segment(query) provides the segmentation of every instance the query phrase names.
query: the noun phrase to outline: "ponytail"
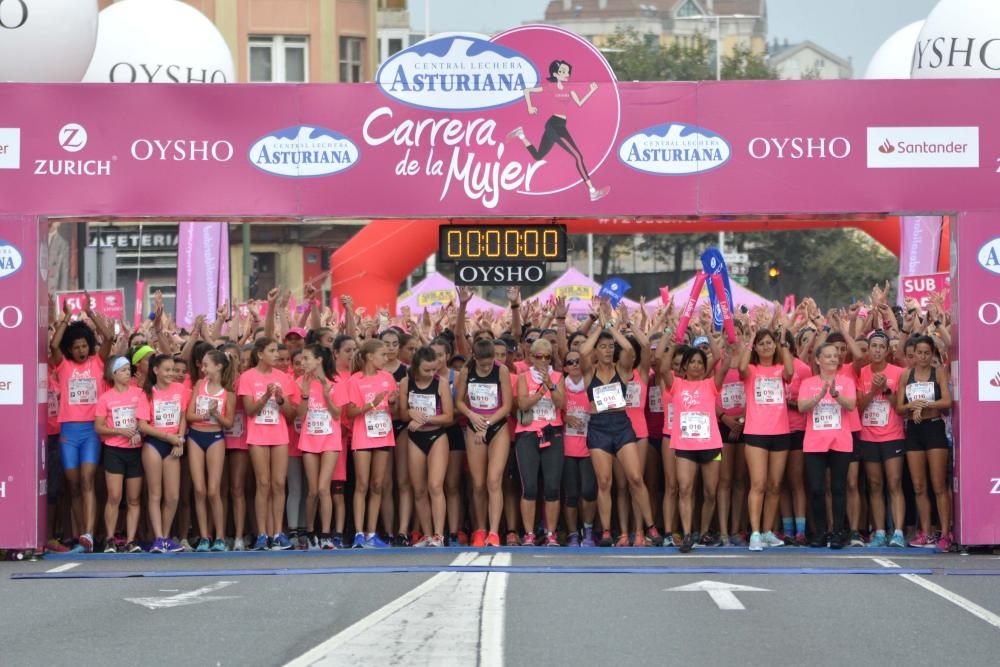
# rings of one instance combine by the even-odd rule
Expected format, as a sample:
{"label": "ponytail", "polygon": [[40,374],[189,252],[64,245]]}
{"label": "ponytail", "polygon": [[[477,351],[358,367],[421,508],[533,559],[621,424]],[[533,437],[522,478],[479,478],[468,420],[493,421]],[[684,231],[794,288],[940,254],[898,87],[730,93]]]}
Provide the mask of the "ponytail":
{"label": "ponytail", "polygon": [[235,391],[236,369],[236,365],[230,359],[228,355],[219,350],[211,350],[204,355],[214,363],[221,366],[220,382],[224,389],[228,391]]}
{"label": "ponytail", "polygon": [[360,346],[355,354],[352,366],[352,372],[356,373],[364,371],[367,355],[372,354],[376,351],[385,346],[380,339],[368,339]]}

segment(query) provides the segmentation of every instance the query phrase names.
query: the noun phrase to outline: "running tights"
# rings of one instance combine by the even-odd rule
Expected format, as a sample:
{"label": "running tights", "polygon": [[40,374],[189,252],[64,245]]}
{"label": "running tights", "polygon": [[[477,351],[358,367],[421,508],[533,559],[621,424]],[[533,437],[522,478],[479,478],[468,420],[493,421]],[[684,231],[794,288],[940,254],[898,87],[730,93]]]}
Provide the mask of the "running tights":
{"label": "running tights", "polygon": [[590,457],[571,457],[567,456],[564,460],[563,473],[563,483],[565,494],[565,505],[569,508],[574,508],[578,506],[578,502],[581,497],[586,501],[592,502],[597,500],[597,491],[596,476]]}
{"label": "running tights", "polygon": [[556,144],[565,150],[573,159],[577,170],[581,178],[585,181],[589,181],[590,179],[582,154],[567,130],[566,119],[556,116],[551,116],[546,123],[542,137],[537,148],[529,144],[526,148],[536,161],[543,159]]}
{"label": "running tights", "polygon": [[293,530],[305,527],[305,518],[304,468],[301,457],[289,457],[286,487],[287,491],[286,510],[289,530]]}
{"label": "running tights", "polygon": [[563,437],[561,431],[553,434],[549,445],[543,448],[539,447],[540,441],[539,434],[532,432],[523,432],[516,435],[515,447],[522,486],[522,499],[530,501],[537,500],[539,468],[542,472],[544,487],[544,500],[551,502],[560,500],[564,453]]}
{"label": "running tights", "polygon": [[809,499],[810,522],[815,536],[823,536],[826,532],[826,469],[830,469],[833,521],[833,532],[843,531],[846,514],[846,494],[848,470],[852,457],[851,453],[830,451],[823,453],[805,453],[804,459]]}

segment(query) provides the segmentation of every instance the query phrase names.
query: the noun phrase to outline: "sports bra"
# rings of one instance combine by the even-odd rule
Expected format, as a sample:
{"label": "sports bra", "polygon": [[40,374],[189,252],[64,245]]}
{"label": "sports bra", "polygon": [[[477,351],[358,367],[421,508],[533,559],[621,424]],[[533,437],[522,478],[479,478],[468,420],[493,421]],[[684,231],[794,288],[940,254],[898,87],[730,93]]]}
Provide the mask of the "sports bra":
{"label": "sports bra", "polygon": [[[926,382],[934,383],[934,401],[940,400],[942,396],[940,384],[937,380],[935,367],[931,365],[929,378]],[[907,376],[906,386],[919,383],[915,378],[915,369],[911,368]],[[907,403],[909,403],[909,397],[904,394]]]}
{"label": "sports bra", "polygon": [[598,387],[612,384],[616,382],[620,384],[622,389],[622,395],[625,396],[627,392],[627,384],[620,377],[616,365],[614,375],[608,383],[603,383],[599,378],[596,369],[590,383],[588,384],[587,389],[588,400],[593,402],[594,398],[593,392],[596,387]]}

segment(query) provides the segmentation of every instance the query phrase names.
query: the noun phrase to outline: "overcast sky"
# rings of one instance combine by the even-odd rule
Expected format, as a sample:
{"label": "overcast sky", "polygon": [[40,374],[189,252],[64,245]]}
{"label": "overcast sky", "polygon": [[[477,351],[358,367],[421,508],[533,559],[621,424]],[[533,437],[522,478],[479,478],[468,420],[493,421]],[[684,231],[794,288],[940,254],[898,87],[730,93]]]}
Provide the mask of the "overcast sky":
{"label": "overcast sky", "polygon": [[[910,23],[925,18],[938,0],[771,0],[767,0],[769,19],[769,38],[787,39],[791,42],[810,40],[839,55],[853,58],[855,77],[862,77],[872,55],[892,33]],[[410,0],[411,21],[416,31],[423,32],[425,2],[431,2],[431,29],[435,32],[454,30],[492,33],[543,17],[548,0]],[[659,0],[658,4],[664,5],[668,0]]]}

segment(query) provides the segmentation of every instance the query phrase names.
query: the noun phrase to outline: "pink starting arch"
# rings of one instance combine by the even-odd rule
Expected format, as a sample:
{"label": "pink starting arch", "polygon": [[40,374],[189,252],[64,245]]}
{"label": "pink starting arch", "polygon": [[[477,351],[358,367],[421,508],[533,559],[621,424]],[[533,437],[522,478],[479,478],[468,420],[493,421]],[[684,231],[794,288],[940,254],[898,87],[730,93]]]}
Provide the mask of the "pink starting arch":
{"label": "pink starting arch", "polygon": [[[994,352],[1000,317],[1000,127],[993,116],[1000,103],[1000,86],[989,80],[617,83],[600,54],[577,36],[546,26],[524,26],[490,39],[455,34],[419,44],[388,60],[370,85],[0,85],[0,419],[7,434],[0,452],[0,547],[26,548],[42,544],[44,501],[46,219],[59,216],[194,219],[297,219],[324,217],[388,219],[570,218],[623,221],[641,232],[650,219],[766,216],[952,214],[952,283],[957,339],[954,351],[957,527],[961,543],[1000,544],[1000,454],[993,431],[1000,399],[1000,353]],[[389,245],[418,244],[406,229],[413,222],[396,224],[391,240],[362,229],[357,239]],[[351,276],[334,270],[334,282],[363,279],[372,266],[354,263]],[[552,150],[542,157],[536,150],[551,140]],[[584,177],[603,195],[593,198]]]}

